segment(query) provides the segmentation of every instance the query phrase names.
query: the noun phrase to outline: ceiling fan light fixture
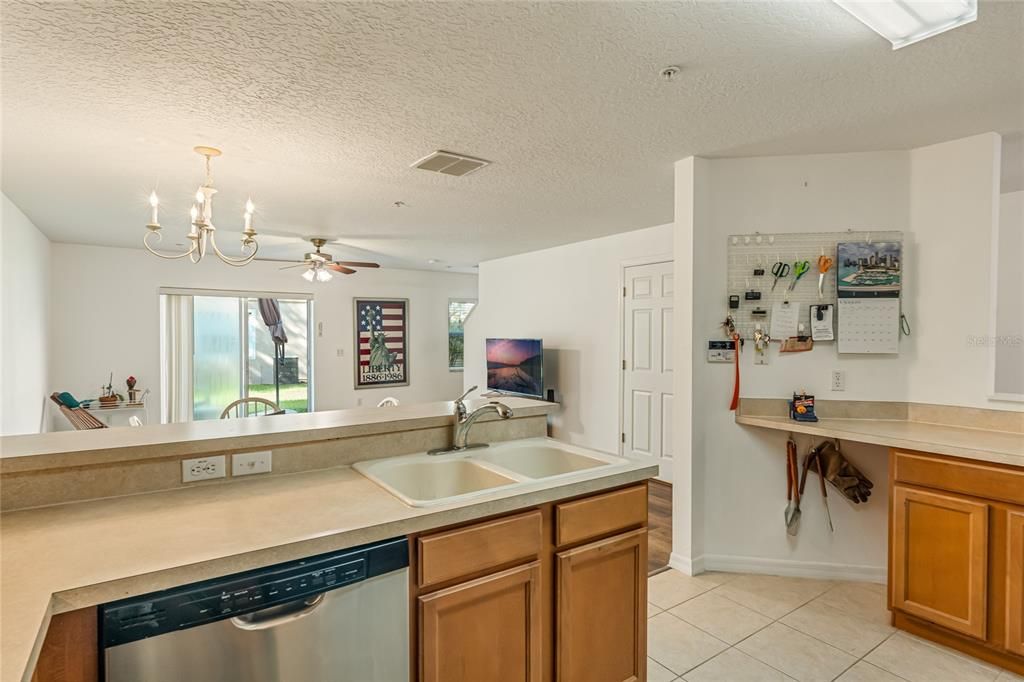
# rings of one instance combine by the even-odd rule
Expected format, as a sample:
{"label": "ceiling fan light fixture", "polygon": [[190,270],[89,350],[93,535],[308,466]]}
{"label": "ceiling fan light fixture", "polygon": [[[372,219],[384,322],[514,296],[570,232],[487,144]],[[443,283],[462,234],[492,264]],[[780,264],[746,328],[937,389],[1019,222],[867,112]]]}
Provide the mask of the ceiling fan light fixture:
{"label": "ceiling fan light fixture", "polygon": [[316,278],[318,282],[327,282],[331,280],[333,276],[328,270],[322,268],[318,268],[316,274]]}
{"label": "ceiling fan light fixture", "polygon": [[302,276],[306,281],[311,282],[314,280],[314,273],[312,269],[308,269],[302,273]]}
{"label": "ceiling fan light fixture", "polygon": [[894,50],[899,49],[977,20],[978,0],[833,0],[836,4],[873,30],[891,42]]}

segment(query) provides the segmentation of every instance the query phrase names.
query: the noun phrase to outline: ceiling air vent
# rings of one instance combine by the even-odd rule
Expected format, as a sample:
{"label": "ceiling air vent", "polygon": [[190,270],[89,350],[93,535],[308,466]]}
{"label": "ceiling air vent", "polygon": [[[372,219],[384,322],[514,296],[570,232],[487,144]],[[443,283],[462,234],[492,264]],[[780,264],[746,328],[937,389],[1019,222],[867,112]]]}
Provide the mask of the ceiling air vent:
{"label": "ceiling air vent", "polygon": [[439,150],[414,163],[411,167],[455,176],[463,176],[492,163],[486,160]]}

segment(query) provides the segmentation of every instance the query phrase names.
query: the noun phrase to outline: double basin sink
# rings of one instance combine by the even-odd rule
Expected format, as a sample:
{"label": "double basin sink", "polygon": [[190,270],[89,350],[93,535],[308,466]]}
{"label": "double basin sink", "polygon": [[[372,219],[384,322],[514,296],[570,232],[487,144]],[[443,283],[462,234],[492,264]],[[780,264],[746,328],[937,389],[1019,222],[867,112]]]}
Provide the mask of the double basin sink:
{"label": "double basin sink", "polygon": [[355,464],[354,468],[408,505],[418,507],[446,504],[514,487],[524,487],[532,483],[576,476],[596,470],[630,466],[630,460],[569,445],[547,438],[532,438],[493,444],[488,447],[436,455],[420,454],[365,461]]}

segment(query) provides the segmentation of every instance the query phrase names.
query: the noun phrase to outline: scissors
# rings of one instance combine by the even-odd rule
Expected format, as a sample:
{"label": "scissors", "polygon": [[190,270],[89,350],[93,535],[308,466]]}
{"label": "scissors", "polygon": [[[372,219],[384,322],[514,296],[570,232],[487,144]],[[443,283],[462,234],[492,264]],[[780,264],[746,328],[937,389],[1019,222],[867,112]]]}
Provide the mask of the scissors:
{"label": "scissors", "polygon": [[772,274],[774,275],[775,279],[771,290],[774,291],[779,279],[784,278],[790,273],[790,267],[788,263],[781,262],[776,262],[772,269]]}
{"label": "scissors", "polygon": [[793,265],[794,278],[789,287],[789,291],[793,291],[796,285],[803,275],[809,271],[810,267],[809,263],[806,259],[805,261],[796,261]]}
{"label": "scissors", "polygon": [[823,284],[825,275],[831,268],[834,261],[828,257],[823,255],[818,258],[819,282],[818,287],[819,295],[819,299],[823,299]]}

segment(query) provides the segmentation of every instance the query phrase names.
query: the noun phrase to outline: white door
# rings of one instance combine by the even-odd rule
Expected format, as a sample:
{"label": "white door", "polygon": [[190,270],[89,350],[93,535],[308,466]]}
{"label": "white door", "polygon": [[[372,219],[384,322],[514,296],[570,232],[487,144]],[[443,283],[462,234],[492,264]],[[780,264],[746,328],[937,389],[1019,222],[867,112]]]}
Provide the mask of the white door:
{"label": "white door", "polygon": [[672,431],[673,389],[672,383],[673,359],[673,335],[674,269],[672,261],[624,268],[624,298],[622,326],[624,338],[622,416],[622,454],[637,459],[648,459],[660,465],[659,479],[672,482],[673,435]]}

